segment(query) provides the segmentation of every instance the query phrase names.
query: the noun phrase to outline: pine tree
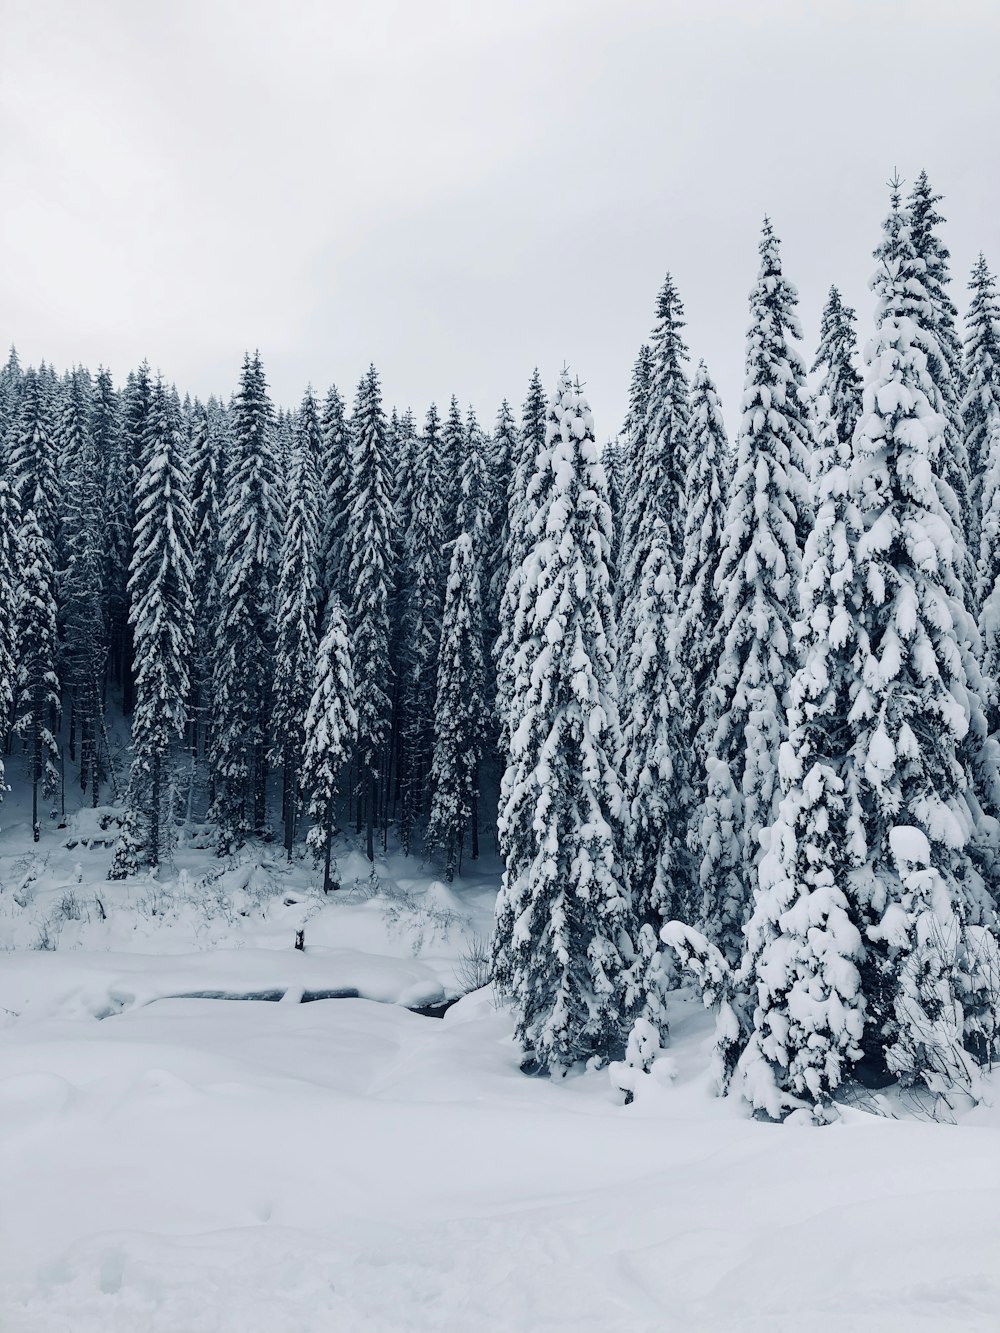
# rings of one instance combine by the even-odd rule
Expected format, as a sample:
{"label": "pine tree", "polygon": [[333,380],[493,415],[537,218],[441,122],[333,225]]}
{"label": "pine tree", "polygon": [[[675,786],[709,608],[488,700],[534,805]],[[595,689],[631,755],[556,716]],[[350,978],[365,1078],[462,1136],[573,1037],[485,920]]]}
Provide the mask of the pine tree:
{"label": "pine tree", "polygon": [[670,562],[675,595],[683,556],[685,473],[689,447],[688,386],[683,366],[690,356],[681,336],[684,325],[684,309],[671,275],[667,275],[658,297],[655,323],[650,346],[649,378],[642,429],[635,437],[638,445],[630,468],[629,489],[622,526],[618,607],[623,634],[633,634],[631,623],[640,582],[650,548],[653,524],[659,522],[658,536]]}
{"label": "pine tree", "polygon": [[[5,744],[11,723],[18,669],[17,646],[17,618],[20,577],[17,542],[18,528],[18,509],[5,450],[0,446],[0,745]],[[0,800],[7,789],[3,764],[0,759]]]}
{"label": "pine tree", "polygon": [[777,238],[765,219],[759,279],[750,295],[751,319],[747,337],[746,382],[734,480],[728,503],[724,542],[714,585],[723,602],[718,634],[723,646],[707,710],[704,748],[707,792],[695,831],[701,857],[702,921],[710,938],[732,962],[738,957],[742,922],[755,883],[760,831],[773,821],[778,799],[778,752],[785,733],[785,697],[796,663],[792,629],[795,593],[800,571],[800,549],[796,533],[804,529],[808,504],[806,479],[808,428],[800,360],[787,335],[797,333],[794,290],[782,276]]}
{"label": "pine tree", "polygon": [[693,774],[698,774],[705,761],[706,709],[713,677],[721,652],[722,596],[714,581],[724,543],[730,452],[717,391],[704,362],[699,362],[692,384],[689,417],[690,447],[686,480],[684,549],[678,593],[678,614],[674,648],[677,661],[677,686],[684,715],[684,748]]}
{"label": "pine tree", "polygon": [[546,437],[528,493],[541,501],[531,520],[519,589],[525,624],[517,645],[515,691],[520,700],[503,787],[499,829],[505,864],[493,948],[495,985],[514,1008],[517,1035],[530,1065],[562,1073],[579,1060],[622,1054],[636,999],[629,985],[633,921],[627,888],[622,883],[615,842],[625,809],[616,769],[621,748],[614,673],[615,629],[609,586],[610,515],[604,478],[586,399],[564,370],[549,410]]}
{"label": "pine tree", "polygon": [[478,813],[479,779],[487,707],[483,637],[481,586],[473,534],[463,529],[453,544],[444,608],[438,664],[433,758],[430,779],[433,796],[425,845],[443,855],[446,879],[451,882],[458,868],[466,836],[471,833],[473,859],[478,855]]}
{"label": "pine tree", "polygon": [[115,390],[110,373],[102,368],[98,372],[94,384],[90,430],[97,458],[102,556],[103,615],[109,647],[108,671],[110,678],[120,683],[125,675],[124,659],[128,612],[127,589],[131,531],[131,476],[126,452],[120,396]]}
{"label": "pine tree", "polygon": [[817,520],[806,544],[801,592],[802,662],[789,689],[788,733],[781,760],[783,799],[767,837],[737,986],[747,993],[746,1010],[753,1024],[738,1066],[741,1091],[756,1111],[778,1120],[796,1106],[812,1105],[819,1120],[831,1117],[830,1100],[861,1055],[865,1008],[859,969],[865,952],[850,894],[851,878],[866,862],[862,780],[855,750],[852,720],[867,643],[859,621],[865,591],[858,581],[855,556],[862,520],[850,492],[851,440],[843,436],[843,416],[834,416],[832,399],[821,394],[816,403],[814,464]]}
{"label": "pine tree", "polygon": [[[903,959],[920,957],[933,930],[950,936],[954,920],[981,923],[994,909],[980,872],[993,853],[981,845],[983,795],[975,765],[985,756],[985,728],[977,699],[976,667],[968,648],[977,637],[961,600],[960,549],[944,498],[951,492],[943,473],[951,425],[934,369],[945,359],[937,343],[935,313],[924,283],[925,265],[914,246],[910,213],[901,206],[898,182],[894,184],[873,286],[878,299],[876,336],[869,350],[863,414],[856,437],[855,490],[866,526],[858,551],[861,584],[868,590],[863,620],[869,648],[860,668],[862,685],[851,715],[859,728],[857,746],[868,788],[865,835],[870,858],[859,887],[859,913],[870,942],[864,980],[867,1005],[866,1055],[906,1078],[932,1081],[937,1075],[918,1055],[919,1046],[953,1041],[945,1031],[939,984],[921,1001],[903,970]],[[918,868],[935,872],[933,891],[922,878],[918,892],[902,864],[899,838],[909,845],[912,833],[929,844],[929,862]],[[964,984],[955,959],[946,980],[952,1000]],[[961,1053],[954,1048],[952,1065],[962,1065]]]}
{"label": "pine tree", "polygon": [[126,547],[122,564],[117,573],[121,583],[116,597],[123,611],[120,685],[122,689],[123,711],[131,715],[134,705],[135,660],[131,614],[128,593],[133,548],[132,543],[136,527],[135,498],[151,401],[152,387],[148,363],[144,361],[138,371],[129,373],[122,397],[122,464],[116,481],[121,493],[115,499],[114,509],[121,515],[126,537]]}
{"label": "pine tree", "polygon": [[623,450],[623,469],[627,482],[626,491],[627,495],[632,480],[637,474],[644,451],[644,436],[648,402],[653,369],[653,355],[651,345],[643,343],[633,367],[626,417],[621,430],[621,438]]}
{"label": "pine tree", "polygon": [[381,389],[374,365],[359,383],[352,422],[352,471],[344,552],[351,598],[349,616],[352,661],[357,692],[358,722],[359,810],[364,809],[367,825],[367,852],[369,860],[374,861],[374,829],[387,767],[392,682],[389,649],[390,624],[389,615],[394,583],[392,560],[394,546],[392,484],[392,464],[388,455],[386,420],[381,404]]}
{"label": "pine tree", "polygon": [[62,676],[71,691],[70,758],[74,757],[75,733],[80,730],[80,782],[82,790],[90,789],[93,806],[99,805],[104,727],[104,678],[108,647],[104,607],[104,534],[102,530],[103,499],[100,460],[91,427],[92,407],[90,387],[81,374],[74,373],[69,382],[57,432],[57,448],[61,456],[65,500],[63,509],[61,594],[63,635]]}
{"label": "pine tree", "polygon": [[685,842],[690,805],[682,708],[676,685],[677,670],[673,648],[673,628],[676,599],[668,529],[655,518],[651,525],[648,554],[640,578],[631,619],[631,635],[622,639],[621,678],[628,703],[624,716],[625,788],[629,803],[631,886],[637,917],[657,927],[686,909],[690,874]]}
{"label": "pine tree", "polygon": [[212,816],[220,824],[220,850],[239,844],[249,827],[263,828],[266,817],[267,740],[271,701],[273,650],[273,575],[277,514],[275,462],[271,449],[272,410],[259,354],[245,356],[239,389],[231,410],[230,454],[221,531],[223,569],[213,682],[216,716],[211,749],[211,765],[215,794]]}
{"label": "pine tree", "polygon": [[828,412],[841,442],[851,440],[862,409],[862,379],[856,367],[855,311],[844,304],[837,286],[831,286],[821,319],[820,342],[812,372],[823,372],[819,390],[828,400]]}
{"label": "pine tree", "polygon": [[193,639],[192,576],[191,555],[192,529],[189,491],[184,459],[185,445],[179,411],[160,377],[152,387],[135,502],[136,525],[129,590],[136,659],[136,703],[133,721],[133,758],[129,787],[129,805],[135,816],[141,816],[148,830],[145,845],[149,865],[159,865],[170,844],[165,824],[171,742],[183,736],[189,690],[189,664]]}
{"label": "pine tree", "polygon": [[302,776],[303,790],[308,793],[310,826],[306,843],[316,857],[324,856],[324,894],[335,887],[331,871],[334,819],[341,772],[348,762],[357,736],[358,720],[348,632],[339,600],[335,595],[328,608],[326,628],[318,648],[313,690],[306,716]]}
{"label": "pine tree", "polygon": [[957,310],[950,296],[949,252],[935,231],[945,220],[935,208],[943,197],[933,192],[924,170],[917,178],[909,199],[910,235],[917,259],[923,263],[921,281],[928,304],[923,321],[935,338],[929,369],[942,401],[941,406],[947,421],[939,467],[940,479],[951,489],[940,492],[954,529],[959,549],[957,567],[971,602],[975,587],[975,554],[978,550],[979,534],[975,521],[974,486],[965,440],[961,409],[964,392],[961,338],[957,331]]}
{"label": "pine tree", "polygon": [[547,403],[537,367],[532,376],[523,409],[518,454],[508,494],[507,542],[503,557],[508,573],[499,612],[499,631],[493,650],[496,673],[496,713],[501,753],[505,752],[516,727],[515,710],[521,705],[516,693],[515,668],[517,655],[528,632],[527,607],[522,602],[525,558],[533,543],[532,526],[535,514],[545,501],[551,476],[549,468],[539,466],[539,459],[545,447]]}
{"label": "pine tree", "polygon": [[221,534],[226,470],[225,415],[217,401],[211,398],[207,406],[196,400],[192,412],[192,434],[189,468],[191,499],[192,543],[192,597],[194,634],[191,670],[191,697],[188,709],[192,752],[195,757],[208,752],[214,708],[212,685],[213,663],[220,612],[219,598],[222,575],[222,553]]}
{"label": "pine tree", "polygon": [[453,395],[450,402],[449,411],[441,432],[441,446],[437,461],[437,483],[439,492],[445,541],[450,543],[458,533],[456,511],[458,495],[457,482],[464,455],[465,431],[457,398]]}
{"label": "pine tree", "polygon": [[489,502],[491,517],[491,529],[488,546],[490,554],[489,583],[483,586],[488,642],[491,647],[498,637],[501,606],[510,571],[507,561],[510,553],[510,518],[508,501],[520,452],[520,440],[513,412],[505,398],[498,410],[494,428],[489,468],[490,477]]}
{"label": "pine tree", "polygon": [[408,855],[415,830],[425,816],[428,778],[433,748],[434,705],[443,603],[443,549],[445,538],[445,522],[438,483],[438,462],[440,454],[440,425],[436,407],[432,404],[428,411],[423,434],[416,439],[412,465],[412,487],[408,528],[402,540],[405,580],[402,601],[401,666],[400,694],[402,755],[402,805],[399,828],[401,846]]}
{"label": "pine tree", "polygon": [[286,521],[280,549],[277,597],[273,727],[274,743],[272,762],[282,765],[284,837],[285,849],[291,859],[299,801],[299,769],[305,741],[305,717],[313,693],[317,646],[318,558],[319,540],[316,503],[317,409],[311,391],[306,392],[296,425],[296,436],[290,464]]}
{"label": "pine tree", "polygon": [[10,460],[14,507],[19,517],[16,545],[20,577],[16,603],[16,654],[17,672],[14,706],[14,731],[26,744],[32,784],[32,825],[34,842],[41,840],[38,810],[39,785],[45,798],[57,791],[59,751],[56,737],[60,706],[60,688],[56,666],[57,638],[54,552],[56,472],[55,454],[48,423],[48,394],[38,374],[29,370],[23,378],[19,414]]}
{"label": "pine tree", "polygon": [[0,369],[0,450],[4,447],[8,435],[12,433],[16,425],[20,403],[20,397],[23,375],[17,351],[12,344],[6,363]]}
{"label": "pine tree", "polygon": [[[964,367],[966,390],[962,405],[966,447],[973,479],[972,503],[978,511],[980,528],[975,605],[982,610],[994,591],[1000,569],[1000,300],[997,295],[995,280],[981,254],[974,268],[969,286],[973,294],[967,319]],[[985,639],[987,675],[997,679],[996,634],[999,622],[989,616],[981,626]]]}
{"label": "pine tree", "polygon": [[324,606],[336,590],[344,597],[344,540],[348,517],[348,497],[351,475],[351,453],[350,436],[345,419],[343,401],[335,385],[330,387],[325,400],[321,420],[322,446],[322,461],[319,473],[319,507],[321,526],[320,582]]}

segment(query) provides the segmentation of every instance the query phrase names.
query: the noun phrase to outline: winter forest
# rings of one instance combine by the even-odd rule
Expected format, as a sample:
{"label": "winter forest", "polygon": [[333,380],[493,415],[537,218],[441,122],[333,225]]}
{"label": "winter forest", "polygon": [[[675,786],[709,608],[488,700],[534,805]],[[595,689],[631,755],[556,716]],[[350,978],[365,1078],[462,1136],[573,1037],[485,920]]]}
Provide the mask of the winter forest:
{"label": "winter forest", "polygon": [[[506,400],[487,424],[452,400],[423,419],[392,407],[373,365],[348,401],[337,386],[276,408],[259,353],[247,354],[233,395],[194,402],[144,363],[117,386],[106,369],[22,367],[13,350],[0,378],[0,698],[10,725],[5,782],[30,791],[35,842],[76,785],[109,829],[108,879],[171,866],[178,828],[192,820],[209,829],[219,858],[257,841],[312,859],[324,894],[339,891],[337,837],[362,835],[368,860],[392,846],[453,882],[487,849],[502,856],[503,876],[485,974],[513,1016],[524,1071],[557,1073],[609,1064],[627,1101],[669,1043],[666,996],[691,979],[716,1015],[715,1082],[763,1117],[833,1119],[845,1087],[919,1086],[947,1103],[976,1098],[1000,1037],[1000,741],[1000,300],[985,258],[975,263],[960,321],[938,196],[923,173],[908,192],[894,179],[874,259],[875,327],[864,330],[831,286],[817,347],[806,354],[777,232],[765,219],[747,321],[745,392],[730,442],[710,370],[685,343],[684,301],[668,273],[635,364],[627,421],[602,448],[576,368],[532,377],[519,412]],[[128,719],[127,763],[111,749],[109,717]]]}

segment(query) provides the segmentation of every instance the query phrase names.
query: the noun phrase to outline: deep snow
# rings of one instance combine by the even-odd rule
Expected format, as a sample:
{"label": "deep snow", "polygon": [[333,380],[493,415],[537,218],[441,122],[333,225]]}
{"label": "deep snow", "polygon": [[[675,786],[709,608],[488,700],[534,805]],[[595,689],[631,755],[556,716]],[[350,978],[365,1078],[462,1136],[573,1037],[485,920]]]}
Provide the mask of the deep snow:
{"label": "deep snow", "polygon": [[[668,1080],[651,1084],[626,1108],[601,1071],[555,1083],[520,1074],[509,1021],[484,988],[434,1020],[407,1010],[465,988],[469,941],[488,932],[498,879],[495,864],[447,888],[401,857],[380,863],[377,888],[355,848],[341,856],[345,891],[325,902],[308,861],[287,867],[277,847],[222,865],[190,835],[179,850],[173,879],[107,884],[108,848],[91,845],[93,816],[46,828],[36,861],[16,804],[5,803],[0,849],[0,1024],[0,1328],[5,1333],[275,1333],[348,1331],[729,1330],[996,1330],[1000,1325],[1000,1114],[986,1103],[953,1126],[847,1109],[838,1125],[822,1129],[754,1123],[737,1102],[714,1099],[708,1081],[711,1021],[691,995],[675,1000]],[[282,993],[282,1001],[174,998],[203,991]],[[302,990],[352,988],[369,997],[297,1003]],[[296,930],[305,929],[305,952],[293,949]]]}

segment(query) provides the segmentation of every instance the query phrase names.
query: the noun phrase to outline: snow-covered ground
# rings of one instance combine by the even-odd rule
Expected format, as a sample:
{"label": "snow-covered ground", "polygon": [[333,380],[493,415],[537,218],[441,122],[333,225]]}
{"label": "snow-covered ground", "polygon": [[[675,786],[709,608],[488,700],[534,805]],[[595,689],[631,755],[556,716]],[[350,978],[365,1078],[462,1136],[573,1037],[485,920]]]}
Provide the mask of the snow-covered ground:
{"label": "snow-covered ground", "polygon": [[[955,1126],[849,1110],[828,1129],[760,1124],[710,1094],[710,1021],[692,996],[676,998],[669,1080],[649,1084],[627,1108],[603,1071],[555,1083],[520,1074],[509,1021],[483,988],[435,1018],[408,1008],[442,1003],[474,980],[473,942],[488,933],[498,876],[495,863],[447,888],[397,856],[379,864],[376,886],[356,848],[342,848],[343,893],[324,901],[308,861],[287,866],[278,847],[222,864],[191,834],[179,849],[173,879],[110,884],[99,822],[89,813],[46,828],[36,857],[16,803],[4,805],[0,853],[0,1073],[0,1328],[5,1333],[324,1333],[410,1330],[795,1331],[1000,1329],[1000,1112],[987,1102]],[[299,1001],[315,991],[356,991],[360,997]],[[198,998],[207,994],[281,996],[279,1000]]]}

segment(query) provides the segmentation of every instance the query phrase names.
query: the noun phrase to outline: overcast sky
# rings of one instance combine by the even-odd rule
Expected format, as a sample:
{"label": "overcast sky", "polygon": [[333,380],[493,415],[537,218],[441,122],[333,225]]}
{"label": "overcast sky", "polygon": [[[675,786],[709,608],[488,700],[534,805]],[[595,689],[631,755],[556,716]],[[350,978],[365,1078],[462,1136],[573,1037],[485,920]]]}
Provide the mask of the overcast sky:
{"label": "overcast sky", "polygon": [[144,357],[191,393],[230,392],[245,348],[259,346],[276,400],[293,405],[308,381],[321,391],[335,380],[349,397],[369,360],[381,370],[387,403],[424,410],[456,393],[490,422],[503,395],[519,406],[534,364],[550,386],[565,359],[587,384],[601,439],[619,429],[634,354],[649,330],[656,291],[669,268],[686,303],[692,357],[705,357],[720,386],[730,432],[737,426],[748,291],[755,277],[760,219],[768,211],[783,242],[786,271],[801,290],[806,355],[812,356],[823,297],[834,280],[859,312],[863,338],[872,324],[867,282],[893,167],[909,182],[923,166],[943,194],[959,309],[977,250],[1000,267],[1000,2],[984,0],[392,0],[0,0],[0,340],[15,342],[25,362],[108,364],[119,378]]}

